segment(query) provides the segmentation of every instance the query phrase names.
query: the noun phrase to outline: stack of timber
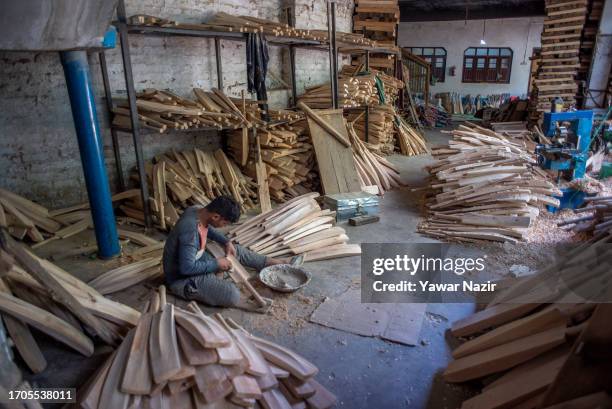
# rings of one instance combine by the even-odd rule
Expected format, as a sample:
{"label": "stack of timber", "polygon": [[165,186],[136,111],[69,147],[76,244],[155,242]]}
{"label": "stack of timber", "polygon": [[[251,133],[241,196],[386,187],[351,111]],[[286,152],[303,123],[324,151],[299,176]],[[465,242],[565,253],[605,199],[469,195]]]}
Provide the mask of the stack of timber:
{"label": "stack of timber", "polygon": [[542,47],[540,64],[535,77],[532,94],[531,119],[537,119],[541,112],[549,111],[553,100],[558,97],[563,99],[565,106],[568,107],[576,103],[576,95],[578,88],[576,81],[576,76],[580,67],[579,54],[582,31],[585,23],[587,11],[587,0],[568,1],[564,0],[546,0],[546,15],[542,37]]}
{"label": "stack of timber", "polygon": [[421,133],[399,116],[393,106],[385,104],[369,107],[368,120],[369,124],[366,141],[366,120],[363,111],[359,112],[349,112],[347,115],[348,122],[352,123],[355,131],[361,140],[366,142],[369,149],[379,154],[392,154],[397,149],[402,155],[409,156],[422,154],[428,152],[425,141]]}
{"label": "stack of timber", "polygon": [[240,244],[253,250],[271,257],[304,254],[304,261],[314,261],[361,254],[360,245],[347,244],[348,238],[342,228],[334,226],[335,218],[335,213],[328,210],[321,210],[319,205],[314,199],[320,195],[314,192],[287,201],[273,210],[261,214],[230,230],[229,237]]}
{"label": "stack of timber", "polygon": [[[580,41],[580,47],[579,58],[580,68],[579,66],[576,81],[587,81],[591,66],[593,53],[594,51],[597,33],[599,29],[601,19],[603,10],[603,0],[588,0],[587,5],[587,16]],[[582,93],[577,94],[577,100],[578,106],[583,107],[584,102]]]}
{"label": "stack of timber", "polygon": [[[16,239],[25,241],[26,237],[33,242],[31,248],[36,249],[56,240],[67,239],[84,231],[93,225],[89,208],[89,203],[85,203],[60,209],[50,210],[21,196],[4,189],[0,189],[0,227],[5,228],[11,236]],[[133,189],[112,196],[111,201],[117,202],[139,196],[139,190]]]}
{"label": "stack of timber", "polygon": [[[383,103],[394,105],[404,87],[404,83],[397,79],[380,71],[372,70],[369,72],[362,72],[363,64],[355,68],[347,65],[342,68],[340,73],[338,89],[339,101],[339,107],[345,108],[358,107],[368,105],[377,105]],[[332,107],[331,94],[331,87],[330,82],[322,85],[308,88],[306,88],[305,93],[299,97],[300,101],[305,103],[313,109],[326,109]]]}
{"label": "stack of timber", "polygon": [[[283,202],[291,198],[299,196],[312,191],[318,191],[320,185],[315,156],[305,120],[301,120],[290,125],[281,125],[258,130],[257,136],[260,148],[260,154],[265,167],[270,197],[277,202]],[[256,149],[250,149],[247,155],[244,171],[247,176],[256,179],[258,158]],[[229,139],[230,148],[237,138],[243,138],[235,132]],[[257,141],[250,140],[249,146],[253,146]]]}
{"label": "stack of timber", "polygon": [[107,344],[114,345],[118,343],[124,334],[138,322],[141,314],[132,308],[106,298],[92,287],[50,262],[34,255],[26,246],[17,242],[4,232],[0,230],[0,312],[16,349],[28,367],[35,373],[42,372],[48,365],[29,328],[35,328],[85,356],[91,356],[95,350],[91,337],[98,337]]}
{"label": "stack of timber", "polygon": [[441,106],[437,106],[430,104],[425,105],[424,101],[419,100],[417,104],[417,110],[421,123],[426,126],[433,127],[445,127],[449,125],[451,121],[451,117],[445,109]]}
{"label": "stack of timber", "polygon": [[[146,89],[137,95],[136,105],[138,109],[139,125],[144,128],[151,129],[163,134],[169,130],[228,129],[233,129],[255,125],[262,125],[257,101],[229,97],[217,89],[207,92],[194,87],[195,100],[181,97],[171,92],[153,89]],[[129,105],[127,99],[115,99],[114,104],[112,125],[121,129],[131,129]]]}
{"label": "stack of timber", "polygon": [[400,116],[396,114],[394,124],[397,134],[398,146],[402,155],[409,156],[424,154],[429,152],[423,135],[418,130],[411,126]]}
{"label": "stack of timber", "polygon": [[385,104],[371,106],[369,109],[368,118],[369,125],[366,139],[366,117],[362,110],[356,111],[350,111],[347,115],[347,121],[353,124],[354,129],[361,140],[365,141],[371,150],[380,154],[391,154],[395,151],[396,128],[395,121],[396,113],[393,106]]}
{"label": "stack of timber", "polygon": [[[597,392],[597,381],[590,377],[600,364],[573,365],[573,360],[589,359],[593,344],[608,351],[612,338],[609,329],[609,305],[596,303],[609,288],[610,268],[611,255],[608,243],[586,243],[561,255],[558,261],[530,276],[508,279],[502,288],[492,297],[484,308],[472,315],[453,323],[450,334],[465,341],[452,354],[454,359],[442,375],[447,382],[456,383],[480,381],[485,385],[481,393],[463,402],[461,409],[552,408],[610,407],[609,395],[605,405],[581,405],[549,406],[558,402],[550,401],[561,386],[577,392],[583,380],[588,379],[589,393]],[[594,327],[599,328],[598,342],[586,338]],[[604,363],[609,373],[609,353],[596,361]]]}
{"label": "stack of timber", "polygon": [[[596,237],[607,236],[612,237],[612,196],[599,196],[595,197],[589,197],[585,199],[588,205],[574,211],[578,217],[566,220],[558,224],[561,228],[562,226],[575,232],[587,232]],[[585,213],[591,213],[585,216],[581,216]]]}
{"label": "stack of timber", "polygon": [[347,126],[353,151],[353,157],[361,185],[363,191],[373,194],[383,195],[386,191],[403,186],[399,174],[399,170],[387,160],[374,152],[358,137],[353,125],[350,122]]}
{"label": "stack of timber", "polygon": [[419,227],[420,232],[441,239],[465,241],[489,240],[503,242],[516,242],[525,238],[526,230],[539,214],[539,205],[559,206],[559,201],[551,196],[561,193],[552,183],[544,179],[534,166],[536,161],[531,151],[519,142],[490,130],[474,125],[470,127],[462,125],[452,132],[452,138],[447,147],[432,148],[432,154],[438,161],[427,168],[432,176],[431,186],[434,190],[426,203],[428,217]]}
{"label": "stack of timber", "polygon": [[142,233],[133,230],[129,230],[124,227],[118,226],[117,230],[119,237],[137,245],[139,247],[124,250],[121,264],[101,274],[87,283],[101,294],[105,295],[117,292],[145,281],[150,281],[162,278],[163,274],[161,267],[162,255],[165,242],[156,240]]}
{"label": "stack of timber", "polygon": [[[183,209],[193,205],[206,205],[215,198],[224,195],[230,196],[237,201],[243,211],[253,208],[255,204],[257,186],[249,177],[242,174],[237,164],[230,160],[221,149],[214,152],[205,152],[198,149],[190,151],[177,152],[173,151],[157,156],[154,161],[146,164],[147,178],[152,196],[151,203],[157,225],[163,231],[175,225]],[[134,197],[131,201],[123,203],[120,208],[126,215],[140,222],[144,220],[143,206],[140,197]]]}
{"label": "stack of timber", "polygon": [[[375,41],[379,44],[384,46],[393,47],[397,45],[397,37],[400,14],[399,6],[397,0],[355,0],[355,7],[353,19],[353,31],[356,33],[361,33],[366,37]],[[381,69],[392,71],[395,66],[396,58],[398,57],[385,54],[372,54],[370,58],[370,66]],[[364,63],[364,60],[355,59],[354,64]]]}
{"label": "stack of timber", "polygon": [[314,379],[319,369],[297,353],[275,343],[250,334],[236,323],[217,314],[213,318],[205,315],[193,301],[184,309],[166,302],[165,290],[161,286],[159,294],[155,293],[148,308],[134,329],[129,332],[117,350],[113,353],[79,392],[79,404],[85,408],[143,408],[162,407],[187,409],[210,408],[302,408],[325,409],[333,407],[336,402],[335,396]]}

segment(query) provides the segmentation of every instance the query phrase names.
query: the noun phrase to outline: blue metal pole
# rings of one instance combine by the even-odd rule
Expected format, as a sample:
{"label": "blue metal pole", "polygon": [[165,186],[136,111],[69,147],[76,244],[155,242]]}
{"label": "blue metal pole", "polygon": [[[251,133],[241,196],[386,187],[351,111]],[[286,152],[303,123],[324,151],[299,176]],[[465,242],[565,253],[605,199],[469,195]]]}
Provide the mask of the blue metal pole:
{"label": "blue metal pole", "polygon": [[99,257],[108,258],[118,255],[120,250],[112,204],[110,189],[103,154],[103,144],[96,113],[96,108],[86,51],[61,51],[60,55],[66,79],[80,152],[99,252]]}

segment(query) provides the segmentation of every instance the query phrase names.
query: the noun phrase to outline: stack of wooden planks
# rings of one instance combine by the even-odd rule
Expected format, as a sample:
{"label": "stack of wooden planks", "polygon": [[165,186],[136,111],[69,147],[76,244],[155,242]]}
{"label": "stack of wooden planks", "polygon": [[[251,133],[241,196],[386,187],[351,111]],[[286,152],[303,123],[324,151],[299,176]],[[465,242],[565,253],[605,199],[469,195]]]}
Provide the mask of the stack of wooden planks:
{"label": "stack of wooden planks", "polygon": [[112,408],[117,409],[162,407],[188,409],[216,407],[231,408],[299,408],[328,409],[336,404],[335,396],[314,379],[319,369],[297,353],[275,343],[252,335],[233,321],[216,314],[213,318],[205,315],[193,301],[184,309],[166,302],[165,290],[161,287],[159,293],[155,293],[137,326],[129,332],[117,350],[113,353],[79,392],[79,404],[85,408]]}
{"label": "stack of wooden planks", "polygon": [[[599,28],[603,10],[603,0],[587,0],[587,16],[580,40],[580,49],[579,58],[580,68],[579,66],[576,81],[587,81],[591,67],[593,52],[594,52],[596,39]],[[584,106],[583,101],[584,97],[580,92],[577,96],[577,101],[579,106]]]}
{"label": "stack of wooden planks", "polygon": [[423,135],[413,127],[408,124],[401,116],[395,115],[394,125],[397,132],[397,140],[401,155],[410,156],[424,154],[429,152]]}
{"label": "stack of wooden planks", "polygon": [[335,214],[329,210],[321,210],[319,205],[314,199],[320,195],[314,192],[287,201],[269,212],[263,213],[230,230],[229,237],[240,244],[253,250],[271,257],[304,254],[304,261],[314,261],[340,257],[358,255],[361,251],[359,245],[347,244],[348,238],[342,228],[334,226]]}
{"label": "stack of wooden planks", "polygon": [[[481,393],[463,402],[461,409],[549,408],[609,407],[609,397],[606,405],[581,405],[553,406],[549,400],[568,374],[572,392],[576,392],[582,379],[599,365],[592,362],[579,368],[570,364],[572,359],[587,359],[592,351],[585,350],[594,345],[606,345],[606,351],[612,337],[609,330],[601,332],[603,328],[609,328],[608,320],[601,308],[610,309],[604,304],[596,304],[597,296],[609,289],[603,283],[609,278],[611,254],[609,244],[603,243],[584,244],[567,252],[558,261],[530,276],[502,280],[504,286],[485,307],[474,314],[453,323],[450,334],[465,341],[452,352],[453,360],[442,375],[447,382],[458,383],[479,380],[485,385]],[[597,343],[584,338],[595,325],[601,326]],[[596,382],[589,380],[589,393],[595,392]],[[609,373],[609,354],[596,362],[605,362]]]}
{"label": "stack of wooden planks", "polygon": [[397,132],[396,126],[394,122],[396,114],[393,106],[385,104],[374,105],[369,108],[368,119],[369,125],[367,138],[366,142],[366,118],[362,110],[349,112],[347,115],[348,122],[353,123],[354,129],[361,140],[365,141],[371,150],[380,154],[392,154],[395,149],[395,144]]}
{"label": "stack of wooden planks", "polygon": [[451,133],[453,137],[447,147],[434,148],[431,153],[438,161],[427,168],[432,176],[431,187],[435,190],[426,202],[428,217],[419,227],[419,231],[436,238],[465,241],[489,240],[504,242],[516,242],[525,238],[526,230],[539,213],[538,205],[545,204],[559,207],[559,201],[551,196],[561,194],[553,184],[543,178],[534,166],[535,160],[532,151],[525,148],[523,144],[490,130],[475,125],[467,126],[461,125]]}
{"label": "stack of wooden planks", "polygon": [[369,108],[368,117],[369,126],[366,139],[366,120],[363,111],[359,112],[352,111],[347,114],[347,118],[348,122],[352,123],[357,134],[361,140],[365,142],[369,149],[379,154],[392,154],[397,149],[402,155],[409,156],[422,154],[428,152],[425,140],[420,132],[406,122],[397,112],[393,106],[386,104],[372,106]]}
{"label": "stack of wooden planks", "polygon": [[596,236],[612,236],[612,196],[599,196],[595,197],[589,197],[584,200],[589,204],[582,208],[574,210],[575,213],[580,214],[589,212],[590,214],[586,216],[581,216],[560,222],[558,226],[565,226],[566,229],[570,229],[575,232],[588,232]]}
{"label": "stack of wooden planks", "polygon": [[[397,0],[355,0],[355,12],[353,18],[353,31],[357,33],[361,33],[366,37],[376,41],[378,44],[390,47],[394,47],[397,43],[398,26],[400,18],[400,12]],[[392,55],[378,54],[373,54],[370,58],[370,66],[383,69],[392,70],[395,65],[395,59]],[[357,59],[352,63],[363,63],[363,57],[361,60]]]}
{"label": "stack of wooden planks", "polygon": [[579,54],[582,31],[585,23],[587,11],[587,0],[568,1],[564,0],[546,0],[546,15],[542,37],[542,47],[540,64],[535,76],[530,118],[534,119],[539,117],[539,113],[550,110],[552,101],[556,98],[562,98],[566,107],[576,103],[576,95],[578,88],[575,78],[580,67]]}
{"label": "stack of wooden planks", "polygon": [[[151,202],[157,225],[163,230],[175,225],[178,220],[181,210],[193,205],[205,205],[218,196],[225,195],[233,197],[239,204],[243,211],[253,207],[257,188],[256,184],[248,177],[242,174],[237,164],[228,158],[221,148],[213,152],[205,152],[195,148],[193,151],[171,152],[156,157],[154,162],[146,163],[148,181],[152,195]],[[127,216],[140,221],[144,220],[141,201],[139,197],[135,197],[129,202],[125,202],[119,207]]]}
{"label": "stack of wooden planks", "polygon": [[[0,189],[0,227],[5,228],[11,236],[19,240],[24,240],[27,236],[33,243],[31,248],[36,249],[56,240],[66,239],[79,234],[93,225],[89,208],[89,203],[85,203],[60,209],[50,210],[21,196],[4,189]],[[112,195],[111,199],[114,203],[124,200],[134,198],[140,194],[139,189],[132,189]],[[92,252],[98,248],[94,247]]]}
{"label": "stack of wooden planks", "polygon": [[[306,193],[319,190],[319,177],[316,168],[316,160],[305,120],[301,120],[291,124],[281,125],[258,130],[257,137],[259,141],[261,158],[265,166],[270,197],[277,202],[283,202],[290,198],[296,197]],[[250,149],[248,154],[244,174],[256,180],[257,172],[257,149]],[[236,144],[236,139],[242,139],[242,135],[235,132],[228,140],[230,147]],[[253,146],[256,142],[251,139],[249,145]],[[234,152],[235,159],[238,153]]]}
{"label": "stack of wooden planks", "polygon": [[[168,27],[189,30],[197,30],[244,33],[264,33],[278,43],[284,39],[298,39],[319,42],[323,45],[329,42],[328,30],[297,29],[285,23],[280,23],[275,21],[248,16],[235,16],[225,13],[219,13],[206,23],[181,23],[173,20],[147,15],[132,15],[129,20],[130,24],[147,26]],[[343,49],[352,48],[361,50],[386,48],[389,52],[398,51],[396,46],[389,44],[380,44],[376,41],[366,37],[362,34],[341,32],[337,31],[336,36],[337,45]]]}
{"label": "stack of wooden planks", "polygon": [[4,232],[0,231],[0,312],[15,346],[27,366],[35,373],[43,371],[47,364],[29,328],[35,328],[87,357],[94,353],[94,345],[90,336],[94,336],[111,345],[117,344],[128,329],[136,325],[140,316],[139,312],[127,306],[104,297],[100,292],[49,261],[39,258],[22,244],[17,242]]}
{"label": "stack of wooden planks", "polygon": [[[233,129],[255,125],[263,125],[257,101],[243,98],[230,98],[214,87],[210,93],[194,87],[193,91],[195,99],[181,97],[171,92],[153,89],[146,89],[137,95],[136,103],[138,108],[139,123],[141,127],[154,130],[163,133],[171,129],[184,130],[213,129]],[[131,129],[129,105],[127,99],[115,99],[114,104],[112,125],[121,129]]]}
{"label": "stack of wooden planks", "polygon": [[117,292],[142,282],[155,280],[163,277],[161,265],[163,250],[165,241],[159,241],[141,233],[118,226],[118,236],[140,246],[134,249],[124,249],[121,265],[104,272],[87,283],[100,293],[105,295]]}
{"label": "stack of wooden planks", "polygon": [[347,125],[353,152],[353,157],[363,191],[373,194],[383,195],[386,191],[403,186],[399,174],[399,170],[389,161],[373,152],[358,136],[351,123]]}
{"label": "stack of wooden planks", "polygon": [[[393,105],[404,87],[404,83],[397,79],[380,71],[372,70],[368,73],[363,72],[359,69],[364,66],[360,66],[354,69],[350,66],[344,66],[341,71],[339,79],[338,91],[339,99],[339,107],[346,108],[385,103]],[[300,101],[305,103],[313,109],[324,109],[332,107],[331,96],[331,87],[330,82],[322,85],[308,88],[306,88],[305,93],[299,97]]]}

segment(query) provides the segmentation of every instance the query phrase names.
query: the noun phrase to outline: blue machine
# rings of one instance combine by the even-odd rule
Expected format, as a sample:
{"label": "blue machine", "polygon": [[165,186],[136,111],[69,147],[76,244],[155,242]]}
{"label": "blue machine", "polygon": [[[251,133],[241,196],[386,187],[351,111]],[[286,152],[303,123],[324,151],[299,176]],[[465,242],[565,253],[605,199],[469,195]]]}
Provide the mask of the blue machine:
{"label": "blue machine", "polygon": [[[542,168],[558,172],[558,183],[563,179],[567,181],[583,178],[586,173],[586,164],[588,159],[591,142],[591,136],[593,121],[593,112],[589,110],[569,112],[554,112],[544,113],[543,132],[553,143],[549,145],[540,144],[536,148],[538,163]],[[561,204],[561,208],[576,208],[583,204],[584,193],[570,188],[562,188],[563,197],[559,197]]]}

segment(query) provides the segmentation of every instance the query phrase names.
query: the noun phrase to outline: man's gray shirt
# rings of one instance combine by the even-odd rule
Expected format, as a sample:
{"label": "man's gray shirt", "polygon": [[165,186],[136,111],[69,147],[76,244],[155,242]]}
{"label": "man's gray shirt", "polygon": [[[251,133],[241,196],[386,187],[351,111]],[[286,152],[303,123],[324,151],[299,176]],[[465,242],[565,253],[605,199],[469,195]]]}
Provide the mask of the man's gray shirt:
{"label": "man's gray shirt", "polygon": [[[200,249],[200,239],[198,231],[198,210],[202,208],[201,206],[192,206],[185,210],[168,236],[165,243],[163,255],[163,265],[166,283],[169,285],[177,281],[193,276],[208,274],[217,272],[219,268],[217,261],[212,257],[205,257],[197,258],[197,254]],[[208,226],[207,240],[211,240],[219,243],[224,246],[230,241],[222,233],[216,230],[212,226]]]}

